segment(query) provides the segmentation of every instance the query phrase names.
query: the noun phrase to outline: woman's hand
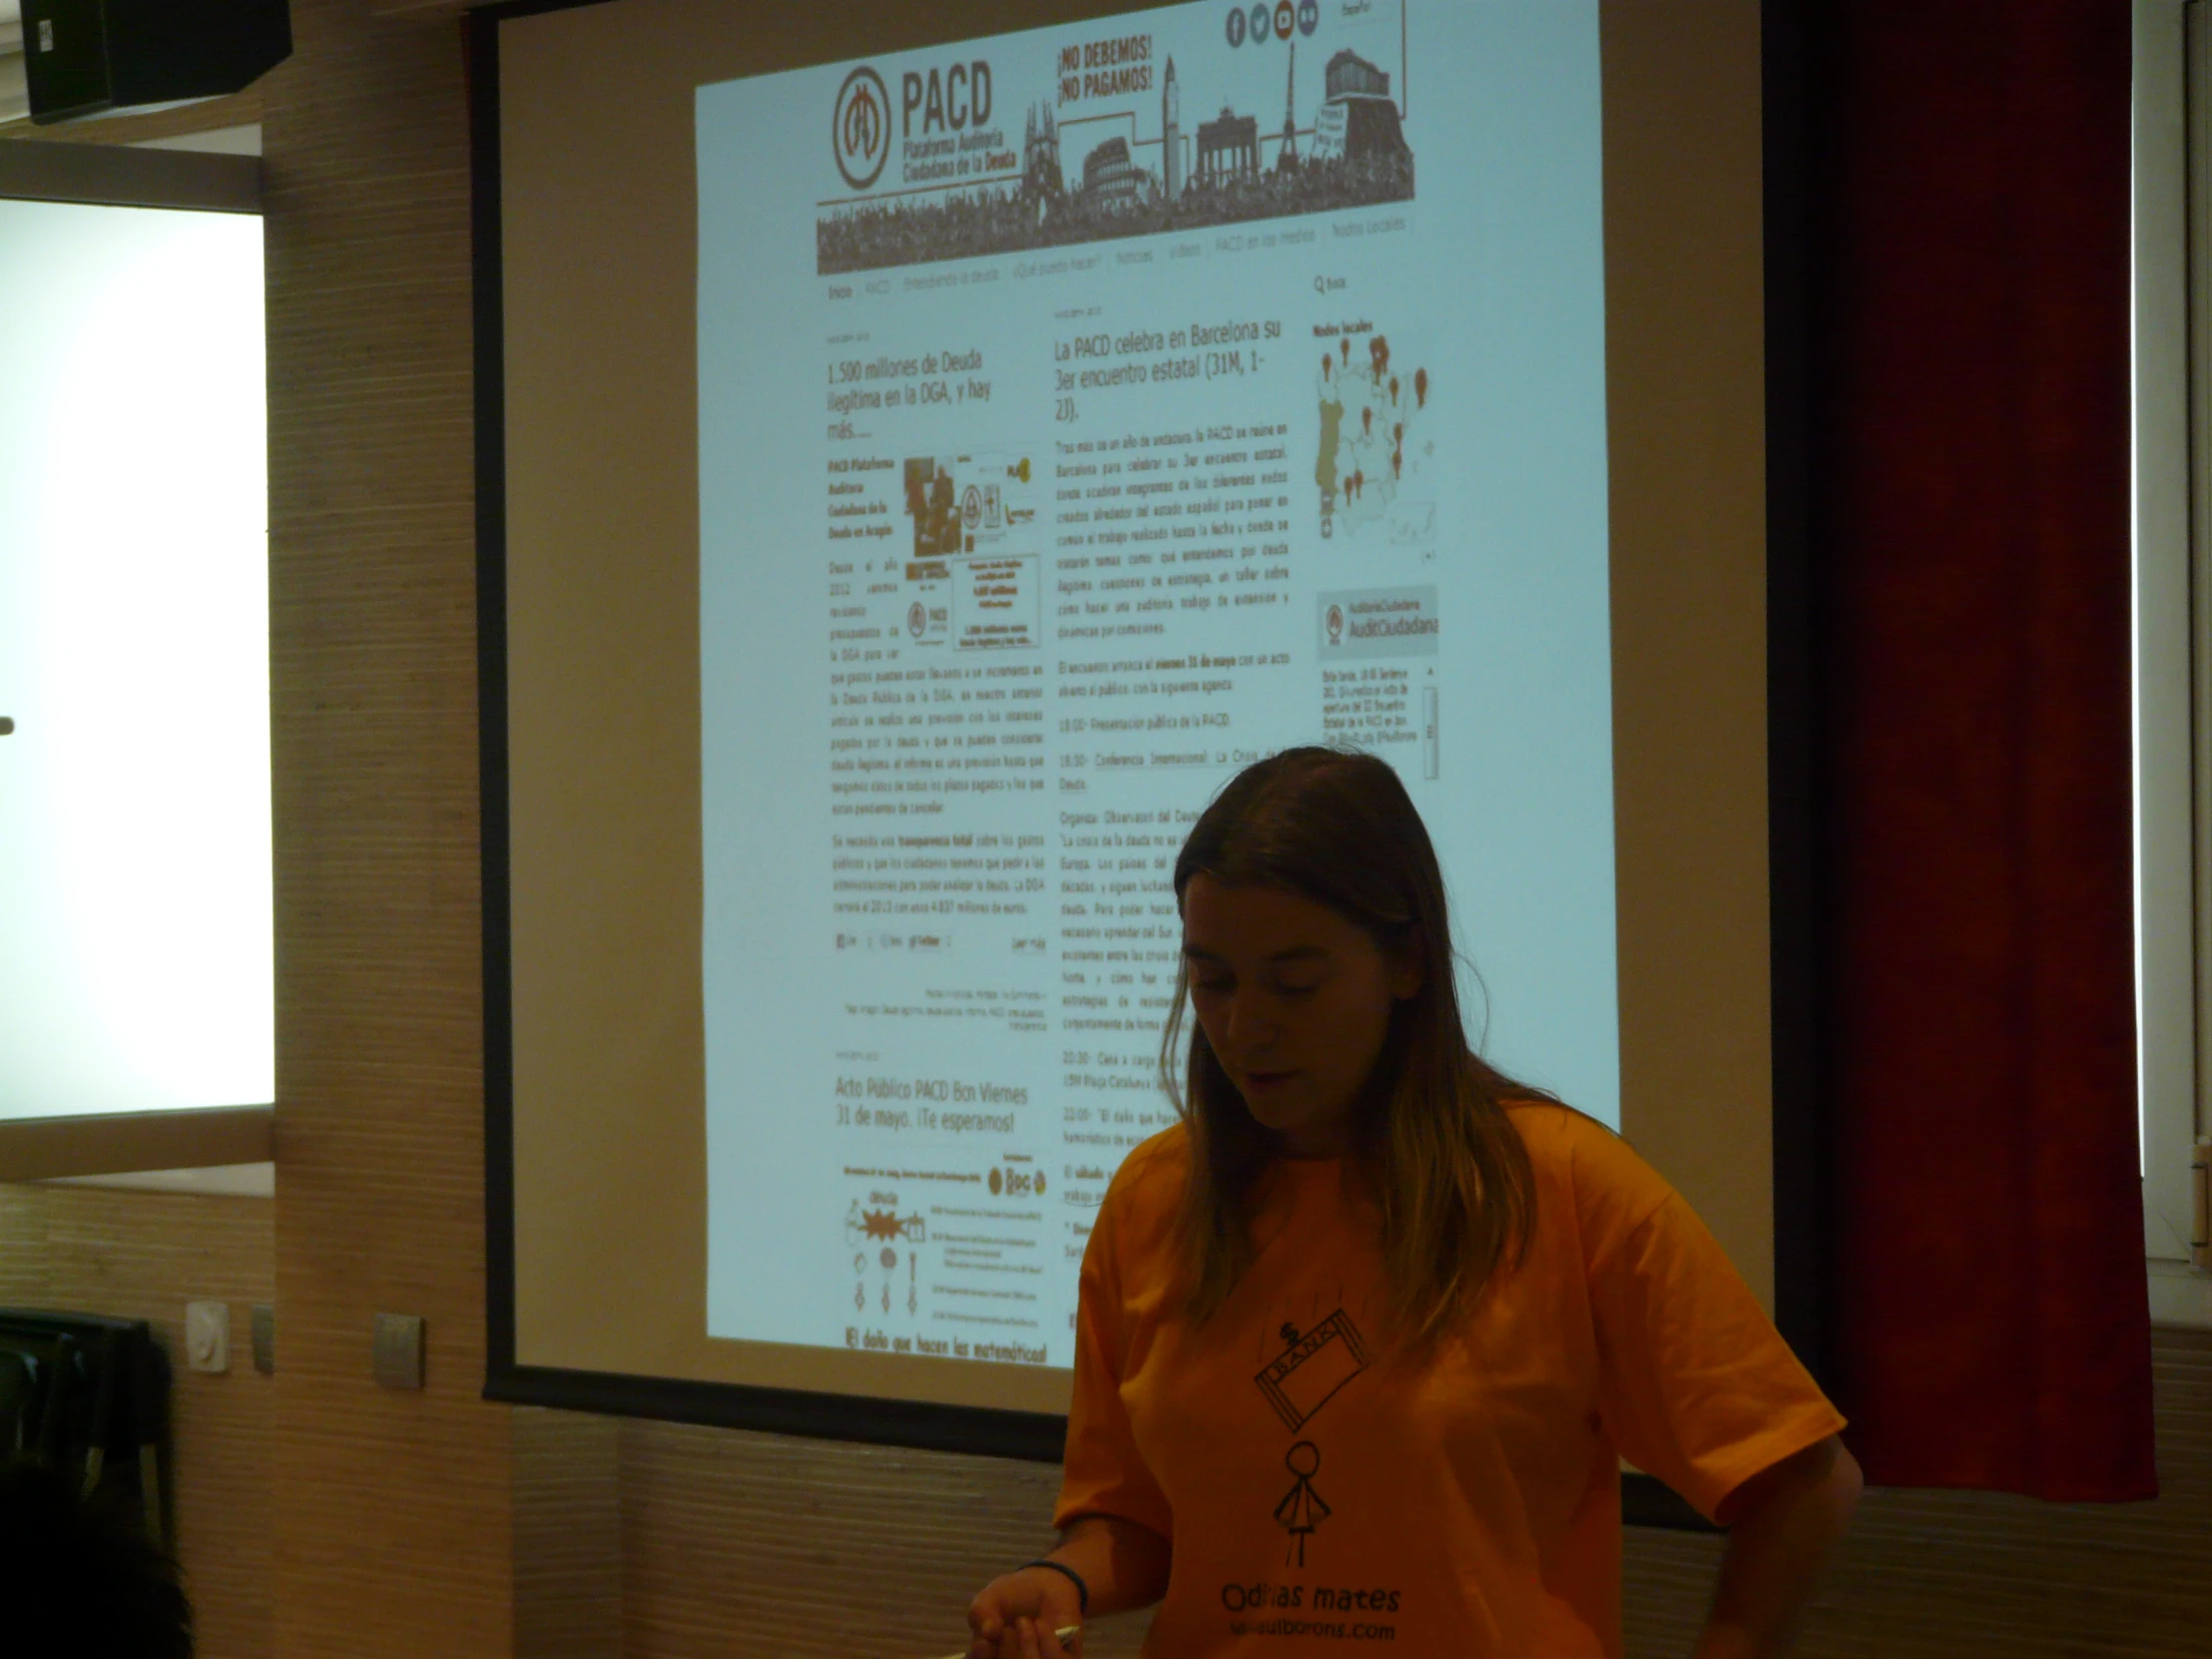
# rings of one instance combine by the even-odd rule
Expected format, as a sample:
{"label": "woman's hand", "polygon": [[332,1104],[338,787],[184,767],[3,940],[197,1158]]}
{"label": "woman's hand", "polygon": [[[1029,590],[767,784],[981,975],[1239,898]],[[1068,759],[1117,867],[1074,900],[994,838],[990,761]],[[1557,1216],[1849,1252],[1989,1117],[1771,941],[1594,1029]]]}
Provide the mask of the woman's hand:
{"label": "woman's hand", "polygon": [[[1081,1624],[1087,1612],[1101,1617],[1153,1604],[1166,1592],[1173,1550],[1168,1539],[1140,1524],[1115,1516],[1092,1514],[1072,1520],[1047,1558],[1061,1567],[1028,1565],[994,1579],[969,1603],[968,1616],[972,1637],[967,1659],[1048,1659],[1081,1651],[1079,1637],[1062,1644],[1054,1632]],[[1071,1573],[1087,1588],[1080,1592]]]}
{"label": "woman's hand", "polygon": [[1054,1632],[1081,1623],[1081,1610],[1076,1588],[1065,1575],[1047,1568],[1025,1567],[992,1580],[972,1599],[967,1614],[972,1636],[967,1659],[1053,1659],[1060,1655],[1080,1652],[1080,1637],[1063,1646]]}

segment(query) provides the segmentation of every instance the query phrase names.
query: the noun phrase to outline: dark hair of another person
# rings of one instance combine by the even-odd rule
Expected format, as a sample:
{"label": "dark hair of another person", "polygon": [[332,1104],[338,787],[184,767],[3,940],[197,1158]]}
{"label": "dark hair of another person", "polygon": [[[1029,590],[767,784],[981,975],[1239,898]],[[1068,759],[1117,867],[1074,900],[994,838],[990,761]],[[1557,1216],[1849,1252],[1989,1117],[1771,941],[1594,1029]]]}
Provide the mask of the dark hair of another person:
{"label": "dark hair of another person", "polygon": [[[1294,748],[1256,763],[1233,780],[1194,825],[1174,867],[1178,907],[1191,880],[1202,871],[1227,886],[1280,888],[1324,905],[1363,930],[1387,957],[1416,956],[1423,968],[1417,992],[1393,1006],[1384,1046],[1356,1111],[1353,1157],[1381,1208],[1389,1336],[1411,1352],[1427,1350],[1452,1330],[1504,1262],[1526,1249],[1536,1196],[1529,1156],[1505,1109],[1506,1101],[1552,1098],[1488,1065],[1467,1043],[1457,996],[1444,884],[1429,836],[1395,772],[1374,755],[1321,748]],[[1183,961],[1162,1049],[1162,1076],[1186,1127],[1191,1163],[1179,1220],[1191,1316],[1202,1321],[1219,1308],[1252,1260],[1251,1208],[1256,1182],[1279,1150],[1277,1135],[1255,1120],[1194,1019],[1182,1079],[1176,1065],[1190,992],[1188,960]]]}
{"label": "dark hair of another person", "polygon": [[67,1655],[71,1659],[191,1659],[194,1648],[189,1604],[173,1561],[137,1529],[129,1510],[81,1496],[81,1478],[32,1459],[0,1463],[0,1650],[27,1655]]}

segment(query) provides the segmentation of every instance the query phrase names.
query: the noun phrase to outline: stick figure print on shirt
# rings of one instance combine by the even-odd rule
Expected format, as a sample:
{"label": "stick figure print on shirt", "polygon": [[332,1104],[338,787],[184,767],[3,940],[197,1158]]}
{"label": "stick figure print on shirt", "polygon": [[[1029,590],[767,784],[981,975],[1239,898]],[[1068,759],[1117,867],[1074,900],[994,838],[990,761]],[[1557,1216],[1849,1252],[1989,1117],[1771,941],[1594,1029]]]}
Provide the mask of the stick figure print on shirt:
{"label": "stick figure print on shirt", "polygon": [[[1293,1324],[1286,1321],[1278,1331],[1286,1347],[1254,1378],[1258,1387],[1290,1431],[1296,1434],[1340,1391],[1368,1366],[1364,1340],[1348,1314],[1341,1307],[1305,1334]],[[1295,1478],[1291,1489],[1274,1510],[1274,1517],[1292,1536],[1285,1563],[1304,1568],[1307,1539],[1333,1511],[1312,1483],[1323,1456],[1315,1441],[1301,1438],[1290,1446],[1284,1462]]]}
{"label": "stick figure print on shirt", "polygon": [[1286,1556],[1286,1564],[1304,1568],[1307,1538],[1332,1511],[1312,1484],[1312,1477],[1319,1469],[1321,1457],[1319,1449],[1311,1440],[1299,1440],[1287,1451],[1285,1463],[1296,1477],[1295,1484],[1275,1510],[1275,1517],[1291,1535],[1292,1545]]}

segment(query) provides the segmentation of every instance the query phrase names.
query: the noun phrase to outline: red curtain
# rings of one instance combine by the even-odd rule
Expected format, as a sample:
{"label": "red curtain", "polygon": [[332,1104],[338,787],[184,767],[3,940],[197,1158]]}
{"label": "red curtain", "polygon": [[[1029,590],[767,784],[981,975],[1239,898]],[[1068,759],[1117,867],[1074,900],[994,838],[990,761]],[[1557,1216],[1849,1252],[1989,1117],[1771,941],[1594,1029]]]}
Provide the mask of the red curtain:
{"label": "red curtain", "polygon": [[1832,1140],[1836,1381],[1858,1453],[1875,1483],[1996,1488],[2058,1499],[2131,1499],[2155,1492],[2135,1105],[2129,652],[2130,6],[2120,0],[1827,0],[1806,12],[1810,543],[1828,1110]]}

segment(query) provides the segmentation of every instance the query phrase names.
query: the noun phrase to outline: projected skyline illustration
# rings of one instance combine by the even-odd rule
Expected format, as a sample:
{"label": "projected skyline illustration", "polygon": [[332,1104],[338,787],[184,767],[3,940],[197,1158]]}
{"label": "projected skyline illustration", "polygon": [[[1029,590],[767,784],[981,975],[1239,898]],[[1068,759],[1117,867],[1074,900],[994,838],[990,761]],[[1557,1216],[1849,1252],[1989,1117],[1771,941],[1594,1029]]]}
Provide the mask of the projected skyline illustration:
{"label": "projected skyline illustration", "polygon": [[[1299,76],[1299,41],[1313,47],[1322,14],[1316,4],[1283,31],[1281,125],[1238,110],[1237,96],[1253,97],[1276,61],[1265,32],[1242,32],[1251,51],[1204,49],[1179,72],[1173,52],[1161,59],[1160,33],[1142,29],[1063,46],[1051,66],[1052,85],[1024,88],[1019,141],[989,59],[902,71],[896,107],[882,78],[866,65],[850,70],[839,90],[831,141],[840,181],[862,194],[883,177],[896,130],[902,189],[823,204],[817,222],[817,272],[826,275],[1214,228],[1406,201],[1414,197],[1414,160],[1400,116],[1406,78],[1402,10],[1392,7],[1401,34],[1387,70],[1341,45],[1324,65],[1309,51],[1306,83]],[[1389,54],[1390,44],[1373,27],[1361,33],[1361,45]],[[1197,119],[1182,118],[1186,96]]]}

